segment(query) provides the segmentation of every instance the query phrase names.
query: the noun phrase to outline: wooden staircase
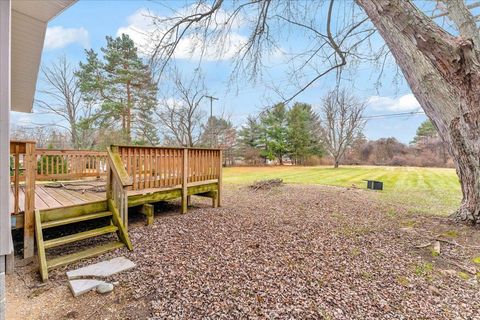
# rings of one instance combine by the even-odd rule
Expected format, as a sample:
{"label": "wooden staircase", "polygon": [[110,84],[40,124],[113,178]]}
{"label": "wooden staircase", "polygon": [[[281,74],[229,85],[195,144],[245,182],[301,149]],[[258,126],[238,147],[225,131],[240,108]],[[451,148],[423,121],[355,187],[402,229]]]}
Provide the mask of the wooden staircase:
{"label": "wooden staircase", "polygon": [[[41,211],[37,210],[35,213],[35,227],[41,278],[44,281],[48,279],[48,270],[57,267],[72,263],[79,260],[96,256],[112,250],[126,246],[130,250],[132,250],[132,245],[125,227],[115,206],[110,201],[101,201],[86,204]],[[116,233],[118,240],[67,255],[61,256],[51,259],[47,259],[45,250],[79,241],[112,233]],[[97,220],[99,219],[108,220],[108,224],[97,228],[47,240],[44,240],[44,230],[46,229],[89,221]]]}

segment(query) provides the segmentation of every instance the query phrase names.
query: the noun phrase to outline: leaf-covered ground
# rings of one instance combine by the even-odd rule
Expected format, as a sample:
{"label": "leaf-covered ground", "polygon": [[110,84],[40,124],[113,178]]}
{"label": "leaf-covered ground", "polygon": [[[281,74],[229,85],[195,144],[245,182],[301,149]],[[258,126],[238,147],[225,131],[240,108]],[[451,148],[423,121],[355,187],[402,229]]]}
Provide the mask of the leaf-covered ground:
{"label": "leaf-covered ground", "polygon": [[[477,319],[480,313],[479,284],[476,274],[480,268],[473,260],[480,255],[478,230],[450,223],[447,218],[417,215],[394,203],[387,203],[374,192],[350,188],[297,185],[287,185],[269,190],[250,190],[247,186],[226,186],[223,208],[212,209],[205,200],[197,199],[187,215],[178,215],[176,203],[160,206],[153,226],[145,227],[141,216],[131,224],[130,233],[135,249],[132,253],[120,250],[98,258],[102,260],[123,254],[137,263],[137,268],[114,277],[120,283],[110,295],[102,296],[92,292],[74,300],[66,287],[65,268],[53,271],[48,285],[41,286],[33,265],[17,269],[17,275],[8,279],[9,314],[21,319],[264,319]],[[428,244],[440,238],[441,255],[434,254]]]}

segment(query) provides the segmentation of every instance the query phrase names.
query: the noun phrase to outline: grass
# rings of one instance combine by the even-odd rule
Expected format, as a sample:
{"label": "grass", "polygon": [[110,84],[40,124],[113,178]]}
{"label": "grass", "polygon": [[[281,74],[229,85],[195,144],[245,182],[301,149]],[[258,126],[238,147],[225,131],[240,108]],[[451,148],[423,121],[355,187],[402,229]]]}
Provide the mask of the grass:
{"label": "grass", "polygon": [[296,184],[314,184],[347,187],[354,185],[359,188],[367,188],[364,179],[384,181],[384,189],[381,193],[381,197],[387,202],[400,203],[405,206],[413,213],[423,213],[443,215],[451,214],[459,205],[461,198],[461,191],[457,176],[454,169],[435,168],[399,167],[353,166],[344,166],[337,169],[323,166],[309,167],[280,166],[276,167],[244,167],[224,168],[224,182],[228,184],[249,184],[256,180],[276,178],[282,178],[285,183]]}

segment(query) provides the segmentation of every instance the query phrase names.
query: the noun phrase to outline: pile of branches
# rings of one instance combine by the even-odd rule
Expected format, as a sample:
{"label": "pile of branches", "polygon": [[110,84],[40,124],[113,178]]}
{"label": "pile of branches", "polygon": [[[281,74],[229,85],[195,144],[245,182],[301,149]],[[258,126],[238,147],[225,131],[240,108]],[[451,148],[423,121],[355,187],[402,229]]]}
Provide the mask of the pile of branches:
{"label": "pile of branches", "polygon": [[283,179],[278,178],[276,179],[272,179],[256,181],[251,185],[248,187],[254,190],[269,190],[273,188],[274,187],[278,187],[282,185],[283,185]]}

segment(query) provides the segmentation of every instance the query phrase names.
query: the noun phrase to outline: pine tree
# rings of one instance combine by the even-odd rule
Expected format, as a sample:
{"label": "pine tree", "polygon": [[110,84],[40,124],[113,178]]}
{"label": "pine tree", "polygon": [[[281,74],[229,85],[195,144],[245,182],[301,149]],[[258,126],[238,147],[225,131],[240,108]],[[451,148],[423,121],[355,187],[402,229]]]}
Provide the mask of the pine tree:
{"label": "pine tree", "polygon": [[421,124],[417,129],[416,134],[412,142],[413,143],[417,143],[429,138],[435,137],[439,136],[437,131],[430,120],[428,120],[428,119],[421,123]]}
{"label": "pine tree", "polygon": [[261,138],[262,132],[260,124],[256,117],[252,116],[248,116],[246,122],[239,131],[238,135],[239,149],[241,155],[248,161],[253,164],[256,164],[257,160],[261,157],[260,153],[260,149],[263,149],[262,140]]}
{"label": "pine tree", "polygon": [[283,157],[288,151],[288,147],[287,136],[288,132],[287,127],[287,109],[284,103],[279,103],[264,111],[261,116],[261,125],[262,131],[261,139],[266,148],[262,151],[262,155],[270,160],[277,159],[281,165],[283,162]]}
{"label": "pine tree", "polygon": [[137,48],[128,35],[123,34],[119,37],[106,37],[107,45],[101,49],[103,56],[101,60],[98,54],[92,49],[86,51],[86,63],[80,63],[80,69],[77,73],[80,84],[80,88],[86,100],[99,105],[99,109],[94,116],[95,123],[102,128],[113,128],[121,130],[124,142],[131,143],[134,136],[138,136],[138,140],[150,143],[158,140],[151,119],[148,115],[153,114],[156,104],[156,86],[152,78],[151,70],[138,55]]}
{"label": "pine tree", "polygon": [[295,103],[292,108],[288,111],[287,118],[287,136],[288,152],[291,159],[295,164],[302,164],[308,157],[316,155],[322,156],[323,152],[319,130],[320,128],[320,122],[319,117],[313,110],[311,105],[303,103]]}

